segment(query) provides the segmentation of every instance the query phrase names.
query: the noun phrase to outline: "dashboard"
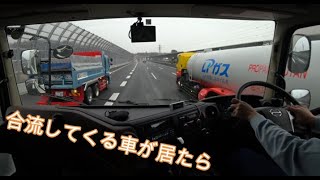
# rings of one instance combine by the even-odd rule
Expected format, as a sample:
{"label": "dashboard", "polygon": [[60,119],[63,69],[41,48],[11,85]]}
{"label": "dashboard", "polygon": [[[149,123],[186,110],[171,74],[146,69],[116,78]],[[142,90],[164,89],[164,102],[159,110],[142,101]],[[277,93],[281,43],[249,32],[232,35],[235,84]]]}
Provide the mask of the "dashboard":
{"label": "dashboard", "polygon": [[[38,115],[46,119],[50,119],[54,118],[59,119],[59,123],[71,123],[87,126],[101,126],[104,128],[110,129],[111,131],[134,135],[142,140],[147,139],[155,141],[164,141],[194,133],[195,132],[200,132],[205,135],[205,134],[209,133],[210,129],[217,121],[223,117],[223,119],[230,117],[228,109],[234,96],[219,96],[206,100],[206,102],[186,103],[182,106],[178,105],[176,109],[166,105],[150,106],[114,106],[106,108],[105,106],[92,106],[74,107],[52,106],[30,106],[26,107],[22,106],[15,106],[11,107],[7,110],[7,114],[13,113],[15,110],[19,110],[24,118],[27,114]],[[127,112],[128,115],[126,119],[121,121],[107,117],[112,112]],[[250,103],[255,107],[259,106],[261,97],[256,96],[243,96],[244,100]]]}
{"label": "dashboard", "polygon": [[[65,124],[80,126],[82,133],[91,131],[97,128],[97,134],[92,137],[98,146],[98,141],[104,138],[103,132],[114,132],[118,142],[121,142],[120,135],[131,135],[143,143],[146,139],[153,141],[174,145],[181,148],[183,146],[192,152],[203,153],[206,147],[211,146],[205,137],[211,137],[215,132],[216,124],[224,120],[231,113],[227,110],[230,105],[231,99],[235,96],[222,96],[210,99],[209,102],[184,103],[184,105],[170,106],[115,106],[111,107],[99,106],[70,107],[52,106],[13,106],[7,109],[7,115],[19,110],[23,118],[29,114],[34,115],[39,115],[45,119],[52,119],[52,131],[59,129],[62,131]],[[32,136],[22,133],[17,133],[14,135],[11,130],[7,135],[10,141],[3,141],[0,143],[8,143],[18,160],[17,169],[26,173],[30,174],[31,172],[38,173],[39,168],[43,174],[48,173],[50,169],[75,167],[82,168],[81,164],[86,164],[93,163],[99,166],[83,166],[88,168],[77,173],[92,172],[89,169],[99,174],[105,171],[97,171],[107,164],[111,172],[115,174],[121,172],[126,164],[130,164],[127,157],[123,159],[128,163],[119,164],[120,158],[124,156],[118,151],[105,151],[104,147],[94,147],[94,151],[87,141],[83,140],[81,133],[76,133],[72,136],[79,140],[75,143],[68,141],[68,131],[63,131],[58,138],[52,139],[45,136],[43,137]],[[126,112],[127,117],[121,120],[111,119],[109,114],[113,112]],[[45,166],[39,166],[39,164],[45,164],[44,160],[49,154],[52,163]],[[249,98],[252,104],[259,104],[259,98]],[[141,168],[142,173],[149,165],[142,163]],[[28,161],[25,159],[29,157],[39,157]],[[6,130],[6,124],[2,124],[1,129]],[[130,167],[125,167],[129,171],[136,172]],[[0,130],[0,138],[2,135],[5,131]],[[43,156],[37,156],[36,152],[42,154]],[[34,162],[31,164],[25,164],[29,162]],[[73,164],[69,165],[65,161]],[[3,147],[9,145],[0,145]]]}

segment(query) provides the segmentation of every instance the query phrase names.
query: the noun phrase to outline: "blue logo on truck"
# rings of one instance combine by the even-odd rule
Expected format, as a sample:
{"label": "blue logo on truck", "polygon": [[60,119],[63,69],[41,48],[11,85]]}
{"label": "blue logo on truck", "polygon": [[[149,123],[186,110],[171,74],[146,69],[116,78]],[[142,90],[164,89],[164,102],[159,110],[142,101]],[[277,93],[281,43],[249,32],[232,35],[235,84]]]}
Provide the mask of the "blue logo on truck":
{"label": "blue logo on truck", "polygon": [[213,59],[209,59],[205,61],[202,67],[202,72],[205,73],[211,73],[215,75],[229,77],[228,73],[229,67],[230,69],[230,64],[226,64],[220,63]]}

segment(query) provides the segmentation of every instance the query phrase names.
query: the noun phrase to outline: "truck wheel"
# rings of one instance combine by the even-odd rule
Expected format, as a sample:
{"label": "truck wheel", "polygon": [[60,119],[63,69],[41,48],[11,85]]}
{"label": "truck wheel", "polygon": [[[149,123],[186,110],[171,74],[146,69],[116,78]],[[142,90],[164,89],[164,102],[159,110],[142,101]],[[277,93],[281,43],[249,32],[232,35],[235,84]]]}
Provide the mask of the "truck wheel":
{"label": "truck wheel", "polygon": [[89,105],[91,105],[92,104],[93,96],[92,88],[90,87],[88,87],[85,93],[84,102]]}
{"label": "truck wheel", "polygon": [[92,88],[94,97],[98,97],[100,93],[100,91],[97,83],[93,85]]}

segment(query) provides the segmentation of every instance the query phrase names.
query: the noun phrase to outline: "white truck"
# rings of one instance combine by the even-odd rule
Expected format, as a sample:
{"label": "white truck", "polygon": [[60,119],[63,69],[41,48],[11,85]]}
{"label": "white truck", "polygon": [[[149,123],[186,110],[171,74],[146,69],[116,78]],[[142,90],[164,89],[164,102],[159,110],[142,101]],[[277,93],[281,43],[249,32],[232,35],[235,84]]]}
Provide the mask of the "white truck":
{"label": "white truck", "polygon": [[[206,52],[199,52],[192,55],[188,60],[186,69],[181,72],[181,79],[179,76],[179,87],[185,91],[189,91],[188,94],[195,95],[200,100],[211,96],[222,95],[234,95],[238,90],[241,85],[251,81],[266,81],[271,57],[272,45],[263,45],[261,46],[244,47]],[[301,52],[309,51],[308,43],[311,42],[311,47],[312,47],[310,64],[307,72],[299,73],[293,73],[286,69],[285,73],[286,91],[290,91],[301,87],[310,90],[311,94],[315,94],[320,91],[320,87],[317,83],[319,77],[315,76],[320,67],[320,63],[317,61],[317,57],[320,57],[320,51],[314,50],[320,48],[320,41],[309,41],[305,39],[300,39],[295,46],[295,51],[301,54]],[[244,91],[244,94],[263,95],[265,88],[260,86],[251,86]],[[310,104],[310,108],[315,108],[320,102],[320,97],[312,97]],[[294,58],[303,63],[304,60],[300,58]]]}

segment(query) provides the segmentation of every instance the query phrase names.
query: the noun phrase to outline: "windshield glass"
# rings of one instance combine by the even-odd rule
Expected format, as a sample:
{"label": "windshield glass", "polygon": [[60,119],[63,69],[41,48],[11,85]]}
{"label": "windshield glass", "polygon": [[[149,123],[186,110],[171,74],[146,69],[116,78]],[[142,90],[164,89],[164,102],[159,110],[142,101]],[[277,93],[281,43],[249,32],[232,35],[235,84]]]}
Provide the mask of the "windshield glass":
{"label": "windshield glass", "polygon": [[[22,38],[15,40],[8,36],[10,48],[14,50],[13,64],[20,94],[23,105],[43,105],[47,104],[68,106],[87,105],[117,106],[126,105],[167,105],[174,102],[185,100],[198,101],[212,96],[227,95],[235,94],[239,87],[243,84],[250,81],[266,81],[271,53],[275,25],[273,21],[258,21],[236,20],[191,18],[150,18],[144,17],[142,21],[145,26],[156,26],[156,42],[144,42],[132,43],[131,25],[137,22],[136,18],[105,19],[28,25]],[[252,86],[246,90],[247,94],[263,95],[264,89]],[[71,53],[69,57],[60,58],[55,54],[63,52]],[[151,22],[146,23],[148,18]]]}

